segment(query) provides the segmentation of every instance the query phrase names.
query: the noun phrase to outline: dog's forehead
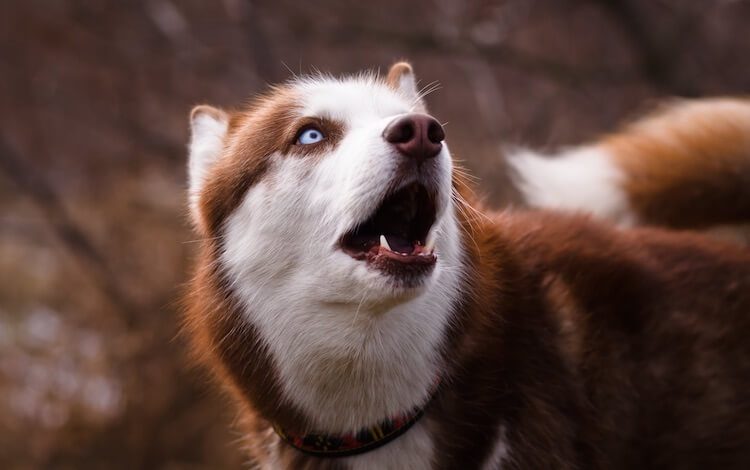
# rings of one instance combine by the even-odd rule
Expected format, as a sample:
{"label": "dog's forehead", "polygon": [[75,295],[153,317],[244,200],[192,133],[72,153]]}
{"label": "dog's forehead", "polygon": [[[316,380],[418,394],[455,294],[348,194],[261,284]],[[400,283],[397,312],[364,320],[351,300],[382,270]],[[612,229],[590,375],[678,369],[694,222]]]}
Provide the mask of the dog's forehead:
{"label": "dog's forehead", "polygon": [[413,103],[381,81],[370,77],[343,79],[321,78],[301,82],[296,84],[295,88],[302,104],[301,109],[302,114],[306,116],[322,116],[339,121],[354,124],[358,122],[387,117],[408,112],[413,108]]}

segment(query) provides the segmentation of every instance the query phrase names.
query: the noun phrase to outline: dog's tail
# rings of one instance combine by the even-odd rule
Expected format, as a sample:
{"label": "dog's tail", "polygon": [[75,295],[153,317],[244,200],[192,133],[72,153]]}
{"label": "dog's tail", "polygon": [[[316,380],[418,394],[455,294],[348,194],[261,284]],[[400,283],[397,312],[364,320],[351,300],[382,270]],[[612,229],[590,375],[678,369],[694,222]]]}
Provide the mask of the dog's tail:
{"label": "dog's tail", "polygon": [[524,201],[529,206],[588,212],[624,226],[639,225],[656,225],[679,229],[706,229],[721,226],[747,226],[750,222],[750,99],[717,98],[713,99],[675,101],[663,106],[654,113],[591,145],[567,150],[556,155],[546,156],[524,151],[517,152],[509,157],[510,167]]}

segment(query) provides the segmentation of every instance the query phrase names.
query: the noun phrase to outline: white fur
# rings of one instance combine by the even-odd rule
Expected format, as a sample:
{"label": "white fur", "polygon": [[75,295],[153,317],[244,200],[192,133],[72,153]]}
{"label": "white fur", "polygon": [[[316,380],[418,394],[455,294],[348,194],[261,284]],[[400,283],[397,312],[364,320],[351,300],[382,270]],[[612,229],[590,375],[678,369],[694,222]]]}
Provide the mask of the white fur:
{"label": "white fur", "polygon": [[224,145],[224,140],[228,127],[228,123],[226,119],[217,118],[205,112],[197,112],[191,122],[191,140],[189,146],[189,161],[188,166],[189,188],[189,205],[192,217],[199,225],[201,219],[199,215],[198,204],[199,197],[209,170],[221,156]]}
{"label": "white fur", "polygon": [[632,226],[636,219],[621,185],[624,175],[612,160],[612,155],[604,149],[593,146],[572,149],[551,157],[542,155],[526,150],[511,155],[508,160],[519,188],[527,204],[532,207],[549,208],[568,211],[577,211],[590,213],[594,216],[611,220],[623,226]]}
{"label": "white fur", "polygon": [[495,439],[495,443],[489,456],[485,461],[482,470],[501,470],[503,463],[508,457],[510,451],[506,437],[506,427],[501,423],[498,427]]}
{"label": "white fur", "polygon": [[[233,282],[234,291],[246,308],[247,320],[257,327],[280,375],[283,396],[310,417],[316,429],[330,433],[351,432],[425,403],[442,366],[439,355],[458,294],[462,255],[459,228],[451,201],[451,159],[446,146],[431,167],[398,180],[398,168],[405,161],[380,136],[390,120],[413,109],[413,101],[367,77],[340,81],[321,78],[299,82],[295,87],[301,99],[301,116],[324,116],[344,122],[346,133],[334,151],[318,159],[273,155],[265,178],[249,190],[239,208],[227,220],[222,263]],[[433,272],[418,287],[406,287],[337,249],[338,240],[356,224],[367,218],[393,185],[404,185],[417,179],[439,188],[436,253],[439,258]],[[396,462],[413,462],[412,468],[422,468],[431,460],[432,448],[426,428],[418,426],[378,451],[346,459],[355,468],[393,468]]]}

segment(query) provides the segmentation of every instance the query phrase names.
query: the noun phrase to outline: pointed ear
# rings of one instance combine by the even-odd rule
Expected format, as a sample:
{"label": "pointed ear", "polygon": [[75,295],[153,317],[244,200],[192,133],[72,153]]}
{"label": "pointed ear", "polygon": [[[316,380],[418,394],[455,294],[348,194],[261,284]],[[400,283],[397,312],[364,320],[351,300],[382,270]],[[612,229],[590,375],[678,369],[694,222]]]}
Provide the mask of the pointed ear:
{"label": "pointed ear", "polygon": [[209,171],[221,156],[224,146],[224,141],[228,128],[229,117],[227,113],[219,109],[205,105],[200,105],[193,108],[190,114],[191,138],[189,146],[189,161],[188,165],[190,214],[193,221],[199,228],[203,226],[198,204],[201,191]]}
{"label": "pointed ear", "polygon": [[401,62],[394,63],[390,68],[386,80],[387,85],[401,93],[404,97],[415,102],[415,111],[422,112],[426,112],[426,107],[424,102],[419,96],[416,79],[411,65],[407,62]]}

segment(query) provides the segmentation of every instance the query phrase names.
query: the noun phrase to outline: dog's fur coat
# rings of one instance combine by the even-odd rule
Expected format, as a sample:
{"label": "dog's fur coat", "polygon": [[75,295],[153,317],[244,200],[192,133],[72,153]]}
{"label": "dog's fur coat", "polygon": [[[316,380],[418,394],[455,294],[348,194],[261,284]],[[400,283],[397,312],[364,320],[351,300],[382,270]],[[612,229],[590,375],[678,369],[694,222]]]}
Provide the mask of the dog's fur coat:
{"label": "dog's fur coat", "polygon": [[[444,146],[436,157],[416,168],[381,138],[384,128],[398,116],[425,109],[409,65],[400,63],[383,79],[369,75],[343,79],[320,77],[298,79],[275,89],[246,109],[230,114],[204,105],[193,110],[190,152],[190,212],[204,242],[187,298],[186,324],[196,351],[238,403],[248,452],[261,468],[750,468],[750,251],[696,234],[638,228],[623,230],[585,215],[537,211],[493,213],[479,204]],[[655,143],[641,142],[633,129],[613,136],[576,157],[588,186],[570,198],[534,192],[533,163],[517,165],[531,205],[556,205],[586,211],[632,225],[644,222],[682,227],[745,223],[750,217],[750,169],[750,116],[727,125],[737,132],[710,129],[718,141],[681,139],[703,129],[700,114],[749,111],[750,104],[739,102],[683,105],[655,120],[664,128],[641,122]],[[339,245],[343,235],[362,222],[397,187],[415,181],[432,191],[436,207],[432,236],[437,260],[432,271],[404,278],[344,254]],[[426,406],[424,417],[401,437],[378,449],[358,456],[330,459],[307,456],[281,441],[270,425],[298,431],[352,432],[415,406]],[[314,125],[327,138],[313,145],[300,145],[299,132]],[[690,160],[677,174],[644,163],[647,156],[659,167],[665,159]],[[699,192],[717,189],[715,178],[727,183],[731,196]],[[673,151],[661,149],[656,142],[661,134],[675,140]],[[600,161],[602,148],[614,155],[623,166]],[[702,165],[700,158],[713,151],[723,161]],[[436,397],[427,404],[436,376],[443,381]],[[679,119],[692,105],[698,109],[695,119]],[[692,194],[710,194],[710,201],[690,200]],[[699,185],[692,193],[683,184]]]}

